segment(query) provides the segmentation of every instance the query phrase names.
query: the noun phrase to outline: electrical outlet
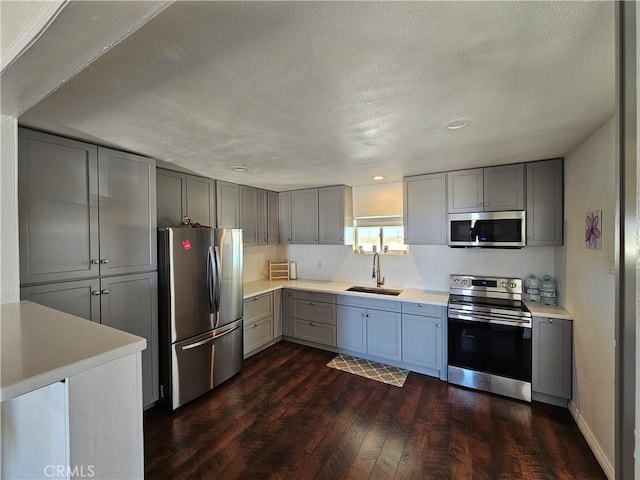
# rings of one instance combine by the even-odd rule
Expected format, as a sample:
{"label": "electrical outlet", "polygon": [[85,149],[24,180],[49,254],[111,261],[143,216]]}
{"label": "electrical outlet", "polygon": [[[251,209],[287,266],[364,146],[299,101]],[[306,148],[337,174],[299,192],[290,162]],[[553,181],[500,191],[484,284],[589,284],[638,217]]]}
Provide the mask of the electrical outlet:
{"label": "electrical outlet", "polygon": [[611,254],[608,258],[609,260],[608,273],[611,275],[615,275],[615,257],[612,255]]}

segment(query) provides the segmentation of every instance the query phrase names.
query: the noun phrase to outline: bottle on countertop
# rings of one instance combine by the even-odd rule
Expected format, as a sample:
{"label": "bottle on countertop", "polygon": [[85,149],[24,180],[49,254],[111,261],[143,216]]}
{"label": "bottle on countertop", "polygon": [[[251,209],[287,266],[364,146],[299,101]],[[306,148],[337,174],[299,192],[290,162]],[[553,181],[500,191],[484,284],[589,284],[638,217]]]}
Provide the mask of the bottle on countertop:
{"label": "bottle on countertop", "polygon": [[546,305],[556,305],[556,285],[554,281],[550,275],[546,275],[540,285],[540,294],[541,302]]}
{"label": "bottle on countertop", "polygon": [[531,274],[530,276],[525,279],[524,286],[524,299],[535,302],[540,302],[541,298],[540,289],[540,283],[535,275]]}
{"label": "bottle on countertop", "polygon": [[292,280],[296,280],[297,278],[297,263],[294,261],[290,261],[289,272],[289,278]]}

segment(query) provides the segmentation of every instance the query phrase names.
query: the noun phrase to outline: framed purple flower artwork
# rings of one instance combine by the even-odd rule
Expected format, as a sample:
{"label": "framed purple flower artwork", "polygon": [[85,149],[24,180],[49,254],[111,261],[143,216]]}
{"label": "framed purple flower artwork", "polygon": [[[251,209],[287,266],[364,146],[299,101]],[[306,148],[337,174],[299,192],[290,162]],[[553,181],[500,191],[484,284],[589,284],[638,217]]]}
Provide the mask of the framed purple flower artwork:
{"label": "framed purple flower artwork", "polygon": [[601,250],[602,248],[601,232],[602,216],[602,210],[596,210],[592,211],[587,211],[585,219],[585,247],[588,249]]}

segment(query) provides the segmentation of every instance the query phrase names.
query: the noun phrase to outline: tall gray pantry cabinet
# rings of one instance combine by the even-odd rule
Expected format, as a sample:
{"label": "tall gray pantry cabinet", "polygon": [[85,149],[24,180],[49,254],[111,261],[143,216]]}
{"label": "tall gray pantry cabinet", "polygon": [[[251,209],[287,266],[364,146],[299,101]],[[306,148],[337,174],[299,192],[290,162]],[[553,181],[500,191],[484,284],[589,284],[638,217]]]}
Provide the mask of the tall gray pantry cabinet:
{"label": "tall gray pantry cabinet", "polygon": [[20,127],[18,177],[21,297],[69,313],[145,337],[148,345],[142,354],[143,402],[146,407],[158,399],[157,361],[157,284],[156,191],[155,160],[27,129]]}

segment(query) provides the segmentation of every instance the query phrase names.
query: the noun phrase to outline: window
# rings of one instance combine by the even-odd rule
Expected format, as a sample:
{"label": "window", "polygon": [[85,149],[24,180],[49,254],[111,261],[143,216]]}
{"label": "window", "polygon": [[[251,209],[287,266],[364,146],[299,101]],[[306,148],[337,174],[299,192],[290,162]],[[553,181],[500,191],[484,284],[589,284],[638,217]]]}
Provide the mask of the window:
{"label": "window", "polygon": [[361,217],[355,219],[355,253],[372,253],[377,252],[391,254],[407,254],[407,247],[404,243],[403,217]]}

